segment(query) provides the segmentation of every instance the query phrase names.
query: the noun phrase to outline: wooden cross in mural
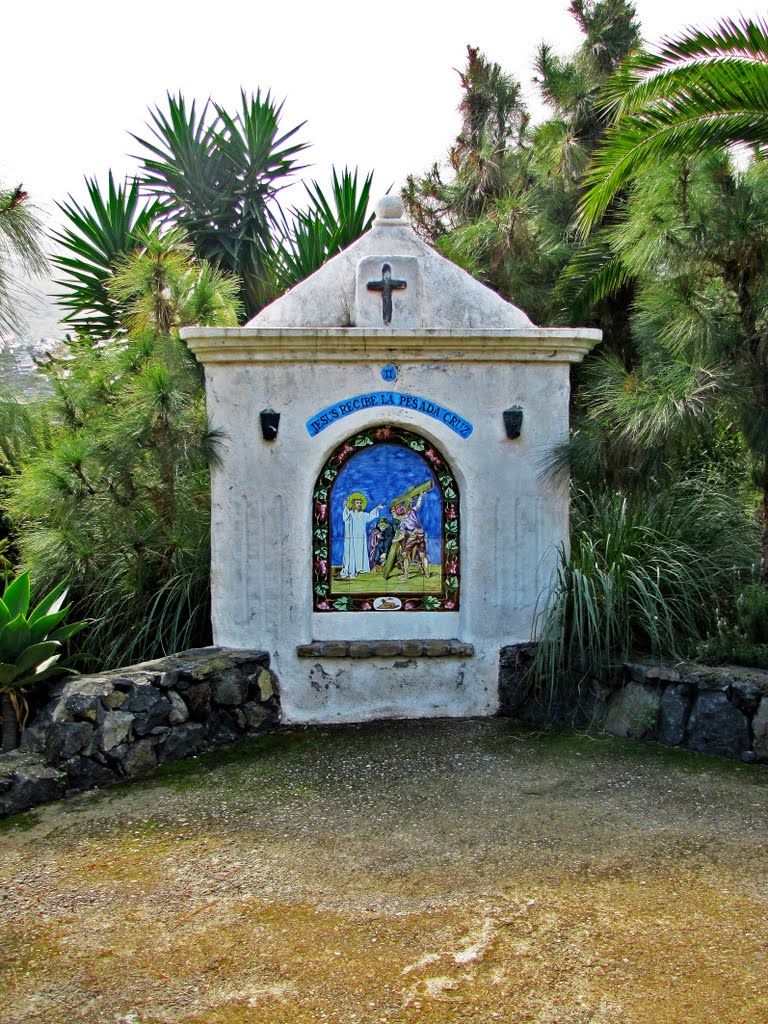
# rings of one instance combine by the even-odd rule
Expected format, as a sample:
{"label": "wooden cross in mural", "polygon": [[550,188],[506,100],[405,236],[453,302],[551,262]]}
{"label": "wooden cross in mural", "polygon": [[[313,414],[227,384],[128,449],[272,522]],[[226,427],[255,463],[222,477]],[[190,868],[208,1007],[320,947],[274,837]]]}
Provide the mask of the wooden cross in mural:
{"label": "wooden cross in mural", "polygon": [[367,282],[367,289],[370,291],[377,291],[382,293],[382,311],[384,324],[390,325],[392,317],[392,294],[393,290],[401,290],[407,288],[407,282],[404,280],[393,279],[392,274],[391,267],[388,263],[384,263],[382,269],[382,279],[378,281]]}

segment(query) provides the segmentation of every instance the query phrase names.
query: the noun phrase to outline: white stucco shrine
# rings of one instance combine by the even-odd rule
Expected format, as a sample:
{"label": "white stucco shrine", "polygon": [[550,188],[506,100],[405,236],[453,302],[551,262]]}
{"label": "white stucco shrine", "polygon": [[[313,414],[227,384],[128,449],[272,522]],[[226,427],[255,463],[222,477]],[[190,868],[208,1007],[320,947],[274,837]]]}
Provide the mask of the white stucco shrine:
{"label": "white stucco shrine", "polygon": [[375,718],[491,715],[497,711],[499,648],[531,639],[535,609],[568,536],[568,489],[541,474],[544,456],[568,435],[569,367],[601,339],[599,330],[535,327],[525,314],[431,249],[410,230],[397,197],[382,199],[371,231],[240,328],[186,328],[181,335],[204,366],[209,417],[224,436],[221,465],[212,470],[212,614],[215,645],[268,650],[281,687],[282,717],[289,723],[361,721]]}

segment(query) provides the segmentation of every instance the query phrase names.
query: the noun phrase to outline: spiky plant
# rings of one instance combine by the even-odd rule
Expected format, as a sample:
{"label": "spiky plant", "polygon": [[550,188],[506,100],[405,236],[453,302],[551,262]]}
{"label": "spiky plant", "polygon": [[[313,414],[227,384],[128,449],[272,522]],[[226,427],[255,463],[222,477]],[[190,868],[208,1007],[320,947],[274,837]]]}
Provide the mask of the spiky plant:
{"label": "spiky plant", "polygon": [[158,199],[164,220],[184,229],[198,255],[222,270],[233,272],[241,279],[245,314],[248,318],[274,297],[268,267],[274,252],[273,233],[281,220],[274,203],[278,192],[301,168],[296,159],[307,145],[294,140],[302,124],[283,132],[280,127],[282,104],[276,104],[269,92],[249,96],[241,90],[241,108],[234,114],[210,100],[198,115],[195,102],[188,105],[183,96],[167,94],[167,112],[157,107],[150,114],[150,137],[133,136],[143,149],[143,186]]}
{"label": "spiky plant", "polygon": [[235,284],[194,258],[174,234],[146,237],[145,246],[117,267],[113,284],[122,308],[133,317],[131,329],[120,341],[105,347],[80,348],[74,358],[50,364],[47,372],[55,390],[43,415],[52,425],[49,437],[27,456],[7,484],[7,509],[20,531],[21,557],[43,583],[70,574],[72,593],[82,613],[97,620],[80,652],[102,664],[118,664],[208,641],[209,466],[216,459],[218,439],[208,423],[199,367],[178,337],[177,327],[207,307],[214,321],[235,322]]}
{"label": "spiky plant", "polygon": [[124,331],[121,307],[109,290],[109,284],[119,261],[139,247],[141,239],[157,220],[158,203],[145,203],[141,196],[139,182],[135,179],[117,185],[110,170],[106,190],[102,190],[96,179],[85,179],[88,202],[82,205],[70,196],[68,202],[57,204],[66,218],[64,229],[51,233],[60,250],[52,256],[52,262],[62,275],[55,283],[62,289],[58,301],[67,312],[62,321],[94,339],[109,339]]}
{"label": "spiky plant", "polygon": [[310,205],[305,209],[294,208],[291,212],[292,222],[285,223],[280,230],[273,261],[273,272],[279,288],[283,290],[288,289],[314,272],[325,262],[348,246],[369,229],[374,215],[368,211],[373,174],[369,173],[358,186],[358,172],[344,168],[339,176],[335,166],[332,170],[331,193],[327,198],[317,181],[305,186]]}

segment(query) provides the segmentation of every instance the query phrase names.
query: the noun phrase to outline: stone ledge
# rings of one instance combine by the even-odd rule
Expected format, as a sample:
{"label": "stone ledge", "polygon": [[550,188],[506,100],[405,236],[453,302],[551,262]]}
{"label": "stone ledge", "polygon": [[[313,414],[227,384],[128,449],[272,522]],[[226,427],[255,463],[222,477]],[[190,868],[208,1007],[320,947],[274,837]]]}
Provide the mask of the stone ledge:
{"label": "stone ledge", "polygon": [[297,646],[297,656],[304,658],[346,658],[359,659],[383,657],[387,658],[402,657],[414,658],[427,657],[474,657],[474,646],[456,639],[442,640],[435,639],[419,640],[388,640],[354,641],[337,640],[315,641]]}

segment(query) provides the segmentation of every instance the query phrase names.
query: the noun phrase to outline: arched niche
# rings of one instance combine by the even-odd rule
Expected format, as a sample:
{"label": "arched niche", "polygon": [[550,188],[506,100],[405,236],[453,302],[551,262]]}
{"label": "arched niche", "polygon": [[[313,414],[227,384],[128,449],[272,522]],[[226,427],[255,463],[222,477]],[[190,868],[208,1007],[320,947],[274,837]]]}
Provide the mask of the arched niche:
{"label": "arched niche", "polygon": [[384,612],[457,611],[460,603],[460,504],[457,480],[445,457],[431,440],[394,424],[366,428],[350,436],[329,454],[316,480],[312,498],[312,570],[313,609],[318,612]]}

